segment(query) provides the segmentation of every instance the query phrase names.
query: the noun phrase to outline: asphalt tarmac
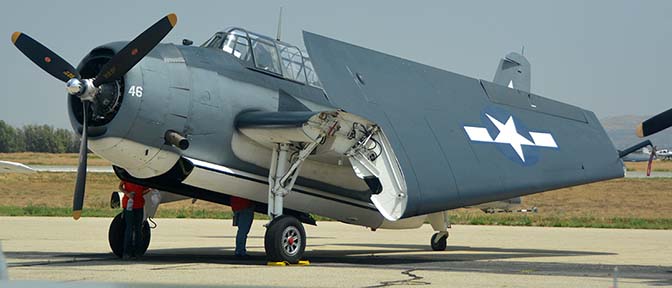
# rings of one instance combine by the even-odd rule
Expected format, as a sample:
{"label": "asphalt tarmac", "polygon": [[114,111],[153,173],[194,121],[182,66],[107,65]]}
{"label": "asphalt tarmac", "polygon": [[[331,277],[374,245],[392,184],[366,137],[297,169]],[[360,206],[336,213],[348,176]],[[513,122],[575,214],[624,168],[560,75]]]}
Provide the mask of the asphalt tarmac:
{"label": "asphalt tarmac", "polygon": [[108,218],[89,218],[76,221],[66,218],[0,217],[0,238],[9,267],[10,280],[31,280],[54,281],[67,285],[82,281],[126,283],[156,283],[178,285],[232,285],[311,287],[385,287],[389,286],[484,287],[612,287],[615,277],[619,287],[651,287],[672,286],[672,230],[636,230],[482,226],[457,225],[452,228],[447,251],[434,253],[428,246],[432,230],[428,225],[416,230],[380,230],[373,232],[364,228],[333,222],[320,222],[317,227],[306,226],[308,237],[306,259],[311,261],[310,266],[271,267],[266,265],[263,250],[264,221],[255,221],[248,244],[251,259],[241,260],[232,256],[236,230],[228,220],[157,219],[158,227],[152,231],[152,241],[147,255],[138,261],[121,261],[111,254],[107,242]]}

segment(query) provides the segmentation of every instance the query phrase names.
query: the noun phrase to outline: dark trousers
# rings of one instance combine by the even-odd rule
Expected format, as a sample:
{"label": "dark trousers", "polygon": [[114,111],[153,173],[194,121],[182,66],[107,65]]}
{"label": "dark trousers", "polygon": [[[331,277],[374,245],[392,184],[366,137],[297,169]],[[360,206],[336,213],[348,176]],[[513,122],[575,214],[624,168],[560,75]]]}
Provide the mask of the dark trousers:
{"label": "dark trousers", "polygon": [[246,245],[247,237],[252,225],[254,217],[254,207],[249,207],[242,210],[236,211],[234,213],[234,223],[238,228],[236,236],[235,256],[242,256],[247,255],[246,249]]}
{"label": "dark trousers", "polygon": [[140,248],[142,244],[142,225],[144,214],[144,210],[145,209],[141,208],[130,210],[124,210],[123,214],[125,221],[126,226],[125,229],[124,243],[124,247],[123,254],[130,256],[141,256],[136,253]]}

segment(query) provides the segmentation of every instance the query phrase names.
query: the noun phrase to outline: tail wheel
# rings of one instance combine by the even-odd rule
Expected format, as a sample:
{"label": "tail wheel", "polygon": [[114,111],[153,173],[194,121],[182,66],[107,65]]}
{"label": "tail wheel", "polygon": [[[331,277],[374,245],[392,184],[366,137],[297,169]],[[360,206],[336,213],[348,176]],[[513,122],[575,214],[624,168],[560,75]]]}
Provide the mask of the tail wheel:
{"label": "tail wheel", "polygon": [[435,233],[431,238],[430,243],[432,250],[437,251],[445,251],[445,250],[447,246],[447,239],[448,235],[442,235],[439,233]]}
{"label": "tail wheel", "polygon": [[306,237],[304,228],[299,220],[291,216],[283,215],[273,220],[268,226],[265,235],[265,249],[268,261],[277,262],[281,262],[298,263],[301,259],[305,250],[306,244]]}
{"label": "tail wheel", "polygon": [[[124,244],[124,236],[126,224],[122,212],[115,216],[109,228],[108,235],[108,239],[110,247],[112,251],[116,256],[120,258],[123,256]],[[147,221],[144,221],[142,229],[142,238],[141,246],[139,250],[139,256],[144,255],[147,250],[150,243],[151,237],[151,232],[150,227]]]}

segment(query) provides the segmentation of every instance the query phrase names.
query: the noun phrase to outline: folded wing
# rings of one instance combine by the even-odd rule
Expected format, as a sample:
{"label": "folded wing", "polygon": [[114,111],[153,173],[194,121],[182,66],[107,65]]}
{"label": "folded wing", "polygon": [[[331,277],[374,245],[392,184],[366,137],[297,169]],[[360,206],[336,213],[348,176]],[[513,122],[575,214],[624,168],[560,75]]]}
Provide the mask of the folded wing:
{"label": "folded wing", "polygon": [[[374,122],[386,132],[391,147],[396,153],[406,181],[408,198],[405,217],[435,212],[623,176],[623,167],[616,150],[597,119],[592,112],[530,93],[526,86],[530,78],[517,78],[512,75],[501,79],[512,81],[515,89],[483,80],[479,80],[304,31],[304,41],[312,62],[328,96],[335,106],[354,114],[361,115]],[[530,67],[521,60],[511,56],[504,61],[503,71],[518,73],[516,68]]]}

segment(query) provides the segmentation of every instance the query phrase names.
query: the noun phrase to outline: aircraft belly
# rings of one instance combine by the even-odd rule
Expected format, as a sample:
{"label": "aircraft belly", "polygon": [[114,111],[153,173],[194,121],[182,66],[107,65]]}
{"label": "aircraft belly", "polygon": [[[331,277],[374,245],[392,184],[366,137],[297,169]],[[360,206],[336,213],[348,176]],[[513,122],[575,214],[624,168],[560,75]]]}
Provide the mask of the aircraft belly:
{"label": "aircraft belly", "polygon": [[[311,213],[327,217],[351,224],[375,228],[379,227],[383,221],[383,217],[372,204],[344,197],[310,188],[296,185],[292,192],[285,197],[284,206],[291,209],[307,213]],[[194,164],[194,169],[183,182],[185,184],[225,194],[244,198],[266,204],[268,200],[268,178],[193,159],[187,159]]]}
{"label": "aircraft belly", "polygon": [[402,219],[395,221],[384,220],[382,224],[377,228],[382,229],[389,229],[393,230],[400,229],[416,229],[422,227],[427,219],[427,215],[419,215],[421,216],[416,216]]}

